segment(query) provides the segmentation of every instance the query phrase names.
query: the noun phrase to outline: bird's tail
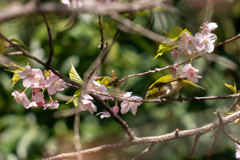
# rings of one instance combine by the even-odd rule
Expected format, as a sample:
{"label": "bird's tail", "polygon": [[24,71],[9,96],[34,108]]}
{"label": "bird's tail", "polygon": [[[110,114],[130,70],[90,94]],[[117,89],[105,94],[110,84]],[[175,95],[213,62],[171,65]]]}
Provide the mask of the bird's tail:
{"label": "bird's tail", "polygon": [[189,80],[182,79],[183,86],[184,85],[191,85],[204,90],[206,89],[202,87]]}

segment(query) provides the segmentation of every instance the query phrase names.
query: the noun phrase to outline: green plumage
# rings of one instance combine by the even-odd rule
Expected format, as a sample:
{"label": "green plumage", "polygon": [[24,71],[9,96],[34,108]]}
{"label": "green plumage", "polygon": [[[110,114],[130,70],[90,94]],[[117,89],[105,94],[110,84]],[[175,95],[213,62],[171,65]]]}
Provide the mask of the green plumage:
{"label": "green plumage", "polygon": [[170,75],[166,75],[160,78],[156,81],[149,87],[145,97],[146,100],[152,98],[158,98],[166,97],[175,93],[181,89],[183,87],[187,85],[191,85],[201,89],[205,90],[204,88],[198,85],[191,81],[184,79],[180,79],[179,76],[181,74],[179,74],[174,78],[173,79],[172,74],[168,74]]}

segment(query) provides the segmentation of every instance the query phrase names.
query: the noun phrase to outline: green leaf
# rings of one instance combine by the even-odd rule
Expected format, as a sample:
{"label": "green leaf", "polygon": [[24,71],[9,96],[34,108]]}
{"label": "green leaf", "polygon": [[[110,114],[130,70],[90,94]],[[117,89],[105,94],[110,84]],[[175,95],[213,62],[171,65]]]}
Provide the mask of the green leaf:
{"label": "green leaf", "polygon": [[183,30],[181,27],[177,26],[174,27],[170,30],[168,38],[170,38],[172,41],[176,41],[181,34]]}
{"label": "green leaf", "polygon": [[80,102],[80,98],[79,97],[81,93],[81,91],[79,88],[78,90],[74,92],[73,98],[66,103],[67,104],[71,102],[73,102],[75,107],[78,107]]}
{"label": "green leaf", "polygon": [[69,75],[70,79],[80,84],[84,84],[84,82],[78,74],[71,61],[71,69],[69,71]]}
{"label": "green leaf", "polygon": [[165,41],[163,42],[159,45],[159,50],[158,48],[157,54],[152,60],[151,62],[159,56],[161,56],[166,52],[178,46],[171,46],[165,43],[167,42]]}
{"label": "green leaf", "polygon": [[15,42],[22,46],[24,49],[28,50],[28,47],[20,40],[18,40],[13,38],[11,39],[10,40],[10,41]]}
{"label": "green leaf", "polygon": [[225,87],[226,85],[231,91],[232,89],[232,91],[235,95],[237,92],[236,85],[234,81],[234,86],[230,85],[229,85],[225,83]]}

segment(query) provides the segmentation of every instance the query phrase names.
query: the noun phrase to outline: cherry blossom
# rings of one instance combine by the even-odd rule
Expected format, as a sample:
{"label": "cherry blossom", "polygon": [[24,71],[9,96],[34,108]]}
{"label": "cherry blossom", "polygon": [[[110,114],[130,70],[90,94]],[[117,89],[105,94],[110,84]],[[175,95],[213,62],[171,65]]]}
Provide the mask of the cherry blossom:
{"label": "cherry blossom", "polygon": [[190,54],[193,53],[195,49],[195,42],[194,37],[187,32],[183,32],[180,37],[181,37],[181,40],[179,42],[179,47],[185,49],[189,55]]}
{"label": "cherry blossom", "polygon": [[62,3],[68,6],[69,7],[73,6],[71,7],[75,8],[78,7],[82,7],[83,5],[82,1],[80,0],[72,0],[72,4],[69,0],[61,0],[61,4]]}
{"label": "cherry blossom", "polygon": [[48,108],[51,109],[58,109],[59,105],[58,101],[56,100],[53,101],[52,98],[50,98],[50,102],[43,105],[44,108],[42,109],[45,110]]}
{"label": "cherry blossom", "polygon": [[[105,112],[100,112],[96,114],[98,116],[99,114],[101,119],[106,118],[112,117],[111,116],[111,114],[107,111],[103,111]],[[112,109],[114,113],[118,114],[119,110],[119,108],[117,104],[117,100],[115,104],[115,105]]]}
{"label": "cherry blossom", "polygon": [[44,99],[44,94],[40,91],[38,89],[34,88],[32,91],[32,100],[38,103],[38,102],[42,102],[43,97]]}
{"label": "cherry blossom", "polygon": [[211,22],[210,23],[206,22],[202,25],[204,26],[200,26],[201,29],[207,29],[211,30],[211,31],[216,29],[218,27],[217,23]]}
{"label": "cherry blossom", "polygon": [[52,95],[56,93],[58,91],[63,91],[66,87],[67,89],[67,87],[62,79],[59,79],[59,77],[53,73],[51,71],[49,74],[49,79],[47,81],[46,87],[48,88],[47,90],[50,95]]}
{"label": "cherry blossom", "polygon": [[[105,85],[102,84],[102,85],[96,81],[93,81],[93,83],[91,89],[92,89],[99,92],[107,94],[108,92],[107,91],[107,87],[106,89]],[[95,95],[97,95],[103,100],[109,99],[114,100],[113,97],[106,96],[98,94]]]}
{"label": "cherry blossom", "polygon": [[172,72],[172,77],[175,78],[177,76],[179,68],[178,70],[178,66],[171,65],[170,68],[171,69],[173,73]]}
{"label": "cherry blossom", "polygon": [[25,70],[19,71],[18,74],[19,75],[22,80],[23,78],[23,86],[27,88],[31,87],[34,88],[39,88],[44,89],[45,87],[45,83],[46,85],[45,79],[41,70],[39,69],[31,69],[31,67],[27,65],[26,67],[25,65]]}
{"label": "cherry blossom", "polygon": [[211,33],[211,30],[210,30],[206,28],[207,29],[204,29],[201,33],[197,33],[195,34],[196,48],[198,51],[202,51],[204,50],[209,53],[213,52],[214,48],[214,44],[213,43],[217,40],[217,36],[215,34]]}
{"label": "cherry blossom", "polygon": [[25,93],[17,90],[13,91],[15,92],[11,92],[13,93],[11,94],[15,99],[18,104],[22,104],[27,110],[29,107],[30,101],[27,97]]}
{"label": "cherry blossom", "polygon": [[86,94],[82,94],[82,96],[81,94],[82,98],[79,105],[80,105],[81,110],[84,111],[88,110],[92,115],[94,113],[92,112],[97,112],[97,108],[96,106],[92,101],[93,99],[90,95]]}
{"label": "cherry blossom", "polygon": [[34,107],[38,107],[39,105],[34,101],[32,101],[31,103],[30,101],[29,108]]}
{"label": "cherry blossom", "polygon": [[[121,113],[123,114],[127,113],[131,108],[132,113],[135,115],[137,111],[137,107],[141,105],[143,103],[141,102],[133,102],[126,100],[124,100],[121,104]],[[142,97],[134,96],[131,97],[132,92],[128,92],[123,95],[124,98],[128,98],[130,100],[143,100],[143,98]]]}
{"label": "cherry blossom", "polygon": [[196,83],[198,82],[198,78],[202,78],[202,76],[199,76],[195,73],[199,72],[199,70],[194,68],[190,63],[187,63],[182,69],[181,73],[179,77],[180,78],[188,78],[186,79]]}
{"label": "cherry blossom", "polygon": [[236,143],[235,144],[237,148],[235,155],[236,159],[240,159],[240,145]]}
{"label": "cherry blossom", "polygon": [[180,54],[179,50],[176,50],[174,49],[170,52],[173,57],[173,58],[177,57],[177,63],[179,63],[180,55]]}
{"label": "cherry blossom", "polygon": [[35,103],[39,106],[43,106],[45,103],[45,101],[44,96],[41,101],[42,102],[39,102]]}

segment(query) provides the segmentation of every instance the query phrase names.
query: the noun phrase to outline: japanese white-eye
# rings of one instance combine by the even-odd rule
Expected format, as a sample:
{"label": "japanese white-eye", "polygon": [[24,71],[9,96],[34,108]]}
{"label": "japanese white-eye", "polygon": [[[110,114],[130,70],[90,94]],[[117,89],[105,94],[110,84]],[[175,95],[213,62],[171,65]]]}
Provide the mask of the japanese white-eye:
{"label": "japanese white-eye", "polygon": [[173,79],[172,74],[168,74],[170,75],[166,75],[160,78],[156,81],[149,87],[145,97],[146,101],[147,100],[151,98],[159,98],[166,97],[175,93],[185,86],[187,85],[191,85],[202,89],[205,90],[204,88],[200,86],[189,80],[185,79],[183,79],[179,78],[180,73],[174,78]]}

